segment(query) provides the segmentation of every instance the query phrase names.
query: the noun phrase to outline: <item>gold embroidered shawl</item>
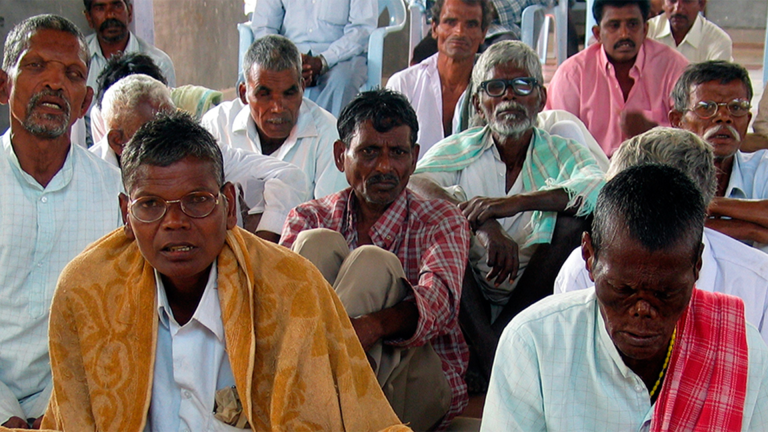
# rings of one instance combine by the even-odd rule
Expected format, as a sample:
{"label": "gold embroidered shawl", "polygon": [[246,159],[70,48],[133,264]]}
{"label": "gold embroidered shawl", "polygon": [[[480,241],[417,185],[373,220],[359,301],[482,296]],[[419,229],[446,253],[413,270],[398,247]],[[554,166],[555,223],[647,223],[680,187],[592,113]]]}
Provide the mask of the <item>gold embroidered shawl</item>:
{"label": "gold embroidered shawl", "polygon": [[[225,245],[218,257],[218,286],[227,350],[239,395],[254,431],[337,431],[410,430],[402,426],[382,393],[344,309],[330,286],[309,262],[281,247],[267,243],[236,227],[228,232]],[[51,309],[49,331],[54,390],[44,420],[43,428],[71,431],[143,431],[150,403],[157,330],[156,291],[153,269],[142,257],[135,242],[130,240],[118,229],[94,243],[67,266],[61,274]]]}

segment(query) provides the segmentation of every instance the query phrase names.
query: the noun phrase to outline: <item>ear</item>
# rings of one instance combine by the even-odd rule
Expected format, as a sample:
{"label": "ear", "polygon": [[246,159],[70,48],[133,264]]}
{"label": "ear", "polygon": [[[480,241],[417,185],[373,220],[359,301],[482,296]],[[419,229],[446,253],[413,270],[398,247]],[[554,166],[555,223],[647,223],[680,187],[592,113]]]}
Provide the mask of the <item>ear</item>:
{"label": "ear", "polygon": [[107,139],[109,147],[111,148],[118,157],[122,155],[123,148],[127,140],[124,139],[124,135],[122,130],[117,130],[111,129],[107,134]]}
{"label": "ear", "polygon": [[76,118],[77,119],[81,118],[87,113],[93,99],[94,92],[91,87],[87,86],[86,89],[86,94],[82,104],[80,108],[80,112],[78,114]]}
{"label": "ear", "polygon": [[545,86],[541,85],[539,88],[540,94],[540,98],[538,110],[537,114],[544,110],[547,100],[547,91]]}
{"label": "ear", "polygon": [[133,232],[130,219],[128,213],[128,209],[129,197],[123,193],[119,193],[119,203],[123,221],[124,223],[124,232],[127,238],[131,240],[135,240],[135,236]]}
{"label": "ear", "polygon": [[592,243],[590,234],[587,231],[582,234],[581,246],[582,254],[582,258],[584,259],[586,267],[589,273],[590,279],[593,283],[595,280],[593,275],[593,271],[596,260]]}
{"label": "ear", "polygon": [[698,281],[699,276],[701,268],[703,263],[703,259],[702,257],[705,246],[703,243],[699,243],[697,258],[696,265],[695,263],[694,270],[694,277],[695,281]]}
{"label": "ear", "polygon": [[240,99],[242,103],[247,105],[248,103],[246,97],[246,89],[247,91],[246,85],[244,82],[240,82],[238,86],[238,94]]}
{"label": "ear", "polygon": [[[592,31],[593,35],[598,43],[602,43],[600,36],[600,30],[599,25],[596,25],[592,27]],[[647,26],[646,29],[647,31]]]}
{"label": "ear", "polygon": [[237,222],[237,210],[236,202],[237,196],[235,188],[233,184],[227,181],[222,188],[222,192],[226,198],[227,202],[227,229],[230,230],[236,226]]}
{"label": "ear", "polygon": [[684,114],[674,109],[669,111],[668,116],[669,121],[671,126],[675,128],[682,128],[681,124],[682,124],[683,115]]}
{"label": "ear", "polygon": [[430,34],[433,39],[437,40],[436,29],[438,24],[434,19],[431,25]]}
{"label": "ear", "polygon": [[649,24],[647,20],[645,20],[644,23],[644,38],[648,36],[649,28]]}
{"label": "ear", "polygon": [[417,163],[418,163],[420,151],[420,146],[419,144],[415,144],[412,148],[411,157],[412,155],[412,164],[409,175],[414,173],[413,172],[415,171]]}
{"label": "ear", "polygon": [[0,69],[0,104],[7,105],[9,101],[10,93],[10,81],[8,76],[6,72]]}
{"label": "ear", "polygon": [[483,118],[483,119],[487,124],[487,120],[485,117],[483,112],[480,107],[479,94],[479,92],[475,92],[472,96],[471,102],[476,114]]}
{"label": "ear", "polygon": [[127,0],[124,0],[125,2],[127,13],[127,23],[129,24],[132,22],[133,18],[133,7],[132,2],[128,2]]}
{"label": "ear", "polygon": [[334,157],[334,161],[338,170],[342,172],[345,172],[344,166],[345,158],[345,154],[347,149],[345,143],[339,139],[334,142],[334,147],[333,151]]}

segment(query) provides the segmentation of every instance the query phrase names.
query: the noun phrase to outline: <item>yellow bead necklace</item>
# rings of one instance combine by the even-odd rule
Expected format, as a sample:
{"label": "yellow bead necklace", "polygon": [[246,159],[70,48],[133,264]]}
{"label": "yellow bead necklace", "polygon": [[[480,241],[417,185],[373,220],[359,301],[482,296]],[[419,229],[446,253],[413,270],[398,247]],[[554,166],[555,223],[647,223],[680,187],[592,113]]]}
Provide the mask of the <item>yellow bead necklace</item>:
{"label": "yellow bead necklace", "polygon": [[664,362],[663,367],[657,380],[650,393],[650,398],[653,398],[658,388],[659,388],[668,366],[671,356],[672,351],[675,343],[676,335],[676,327],[673,331],[665,361]]}

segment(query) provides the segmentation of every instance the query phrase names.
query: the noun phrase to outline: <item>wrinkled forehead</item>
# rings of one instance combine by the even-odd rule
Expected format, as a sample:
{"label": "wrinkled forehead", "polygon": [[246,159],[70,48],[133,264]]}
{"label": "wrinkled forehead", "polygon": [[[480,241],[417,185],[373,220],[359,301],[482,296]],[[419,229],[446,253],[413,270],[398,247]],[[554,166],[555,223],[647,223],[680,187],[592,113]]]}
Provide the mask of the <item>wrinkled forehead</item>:
{"label": "wrinkled forehead", "polygon": [[748,99],[749,93],[745,83],[738,79],[735,79],[728,82],[724,83],[719,80],[714,80],[696,84],[692,84],[690,88],[690,100],[693,104],[703,101],[729,101],[735,99]]}
{"label": "wrinkled forehead", "polygon": [[[90,63],[89,52],[88,48],[84,40],[68,32],[60,30],[41,28],[43,29],[31,30],[21,43],[23,44],[15,63],[12,67],[14,68],[18,67],[20,61],[26,56],[32,54],[42,55],[43,54],[53,54],[72,63],[81,62],[87,70]],[[76,44],[77,46],[77,56],[69,56],[70,52],[67,48]]]}

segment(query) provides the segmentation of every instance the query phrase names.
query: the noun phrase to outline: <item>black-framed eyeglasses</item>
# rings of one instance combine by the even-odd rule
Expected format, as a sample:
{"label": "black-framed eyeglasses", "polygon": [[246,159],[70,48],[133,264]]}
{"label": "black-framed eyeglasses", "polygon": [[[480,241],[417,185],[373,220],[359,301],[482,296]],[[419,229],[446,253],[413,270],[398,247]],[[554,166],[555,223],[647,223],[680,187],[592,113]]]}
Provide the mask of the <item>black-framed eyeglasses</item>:
{"label": "black-framed eyeglasses", "polygon": [[192,218],[204,218],[210,215],[218,204],[221,196],[221,191],[216,195],[203,191],[196,191],[188,194],[177,200],[173,200],[167,201],[162,198],[154,196],[143,196],[130,201],[128,207],[130,214],[139,221],[146,223],[151,223],[159,220],[164,217],[170,204],[178,203],[183,213]]}
{"label": "black-framed eyeglasses", "polygon": [[530,95],[539,84],[538,80],[533,77],[519,77],[512,79],[494,79],[485,81],[480,84],[480,88],[484,91],[491,97],[500,97],[504,95],[509,87],[511,87],[516,95],[523,96]]}
{"label": "black-framed eyeglasses", "polygon": [[729,102],[718,103],[713,101],[700,101],[689,110],[702,119],[708,119],[714,117],[717,113],[720,106],[725,106],[730,114],[735,117],[741,117],[746,115],[750,112],[751,106],[749,101],[742,99],[736,99]]}

